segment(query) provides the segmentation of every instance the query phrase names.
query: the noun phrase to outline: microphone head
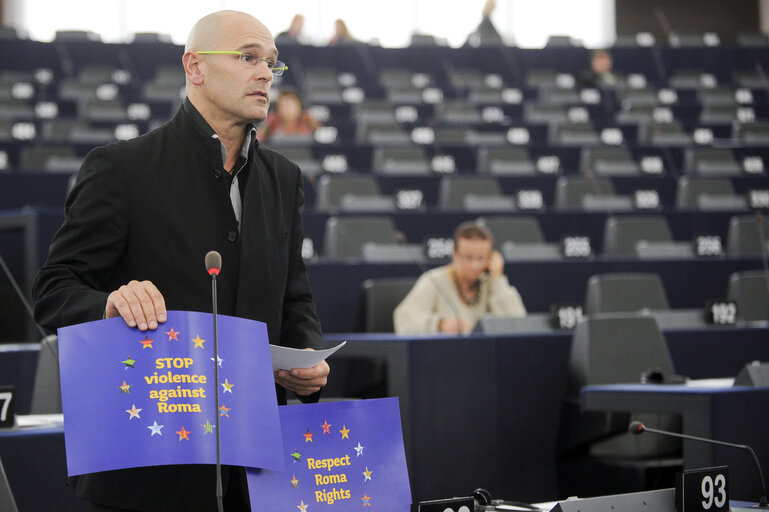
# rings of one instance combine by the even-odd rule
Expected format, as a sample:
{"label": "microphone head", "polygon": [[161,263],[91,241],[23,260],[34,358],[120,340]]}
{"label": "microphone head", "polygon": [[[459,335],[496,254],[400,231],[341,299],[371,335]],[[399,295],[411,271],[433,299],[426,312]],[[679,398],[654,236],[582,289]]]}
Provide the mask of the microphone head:
{"label": "microphone head", "polygon": [[634,421],[629,424],[628,430],[630,433],[635,435],[639,435],[644,432],[646,428],[644,424],[638,421]]}
{"label": "microphone head", "polygon": [[209,251],[205,257],[205,263],[206,269],[210,276],[214,274],[218,275],[220,271],[222,263],[222,259],[220,254],[216,251]]}

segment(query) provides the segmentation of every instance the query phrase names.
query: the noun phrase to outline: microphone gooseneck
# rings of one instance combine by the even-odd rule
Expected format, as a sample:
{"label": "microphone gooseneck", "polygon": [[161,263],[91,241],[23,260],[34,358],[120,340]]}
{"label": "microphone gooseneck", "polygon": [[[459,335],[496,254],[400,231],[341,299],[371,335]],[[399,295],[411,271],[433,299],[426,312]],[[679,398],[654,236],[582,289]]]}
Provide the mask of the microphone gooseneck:
{"label": "microphone gooseneck", "polygon": [[759,503],[759,507],[764,508],[769,508],[769,500],[767,500],[767,494],[764,476],[760,463],[753,449],[749,445],[731,443],[717,440],[688,435],[671,432],[647,427],[642,423],[638,421],[634,421],[629,424],[628,431],[632,434],[639,435],[646,431],[656,434],[669,436],[694,441],[724,446],[741,449],[748,451],[752,458],[759,476],[761,487],[761,494]]}
{"label": "microphone gooseneck", "polygon": [[215,407],[216,469],[216,494],[218,511],[223,512],[223,494],[220,457],[221,453],[220,444],[220,415],[219,410],[220,406],[219,399],[219,364],[218,341],[217,316],[217,292],[216,279],[220,272],[222,261],[221,255],[215,251],[209,251],[205,257],[205,265],[208,272],[212,279],[212,308],[213,314],[214,358]]}

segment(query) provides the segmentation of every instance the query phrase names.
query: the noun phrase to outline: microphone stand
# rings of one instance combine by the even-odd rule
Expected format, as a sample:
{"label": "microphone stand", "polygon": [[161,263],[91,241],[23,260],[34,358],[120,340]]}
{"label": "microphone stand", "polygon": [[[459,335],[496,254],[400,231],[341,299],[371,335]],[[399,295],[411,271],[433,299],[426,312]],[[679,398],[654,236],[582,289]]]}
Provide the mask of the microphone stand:
{"label": "microphone stand", "polygon": [[223,495],[220,456],[220,419],[219,406],[220,408],[218,385],[219,387],[219,366],[218,343],[217,314],[217,293],[216,278],[218,273],[211,273],[212,281],[213,324],[214,344],[214,379],[216,388],[215,397],[215,425],[216,431],[215,435],[216,439],[216,494],[218,511],[223,512]]}
{"label": "microphone stand", "polygon": [[638,435],[644,432],[649,432],[661,435],[665,435],[687,440],[712,444],[741,449],[748,451],[752,458],[759,475],[761,487],[761,493],[759,505],[760,508],[769,508],[769,500],[767,500],[767,494],[764,476],[760,463],[753,449],[749,445],[731,443],[717,440],[682,434],[646,427],[643,423],[637,422],[632,422],[629,426],[628,430],[632,434]]}

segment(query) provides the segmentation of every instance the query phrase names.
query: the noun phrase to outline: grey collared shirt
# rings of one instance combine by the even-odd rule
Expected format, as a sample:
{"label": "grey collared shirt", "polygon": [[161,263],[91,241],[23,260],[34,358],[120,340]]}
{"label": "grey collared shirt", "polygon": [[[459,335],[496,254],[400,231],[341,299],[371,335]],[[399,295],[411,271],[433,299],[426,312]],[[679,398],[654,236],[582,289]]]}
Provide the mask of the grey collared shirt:
{"label": "grey collared shirt", "polygon": [[[230,188],[230,197],[233,209],[238,225],[239,233],[241,228],[242,206],[242,198],[239,181],[239,174],[244,169],[248,162],[248,157],[251,144],[256,140],[256,129],[252,124],[245,137],[241,147],[240,154],[231,172],[232,180]],[[223,166],[227,159],[227,151],[225,146],[220,140],[222,159]],[[212,137],[218,139],[218,135],[214,133]]]}

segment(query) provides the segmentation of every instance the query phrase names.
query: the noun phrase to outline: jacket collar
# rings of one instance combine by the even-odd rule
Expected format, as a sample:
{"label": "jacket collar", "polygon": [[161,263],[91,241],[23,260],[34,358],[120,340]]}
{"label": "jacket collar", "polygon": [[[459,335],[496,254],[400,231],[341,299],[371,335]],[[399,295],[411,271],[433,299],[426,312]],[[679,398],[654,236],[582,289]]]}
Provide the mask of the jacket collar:
{"label": "jacket collar", "polygon": [[[208,159],[215,159],[217,166],[222,166],[223,145],[214,131],[189,99],[185,97],[184,102],[171,123],[178,132],[183,143],[196,152],[203,152]],[[256,137],[256,126],[251,122],[246,135],[251,141],[249,153],[253,154],[258,148],[258,141]]]}

